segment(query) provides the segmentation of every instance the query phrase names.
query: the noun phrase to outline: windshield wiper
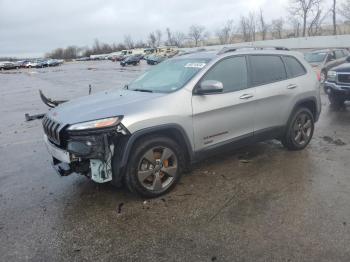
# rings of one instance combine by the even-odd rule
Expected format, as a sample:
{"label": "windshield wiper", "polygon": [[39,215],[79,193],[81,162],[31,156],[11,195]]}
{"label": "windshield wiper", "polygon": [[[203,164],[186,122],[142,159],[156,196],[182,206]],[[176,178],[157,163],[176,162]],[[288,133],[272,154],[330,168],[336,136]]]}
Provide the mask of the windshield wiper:
{"label": "windshield wiper", "polygon": [[130,89],[134,91],[145,92],[153,93],[153,91],[152,90],[144,89]]}

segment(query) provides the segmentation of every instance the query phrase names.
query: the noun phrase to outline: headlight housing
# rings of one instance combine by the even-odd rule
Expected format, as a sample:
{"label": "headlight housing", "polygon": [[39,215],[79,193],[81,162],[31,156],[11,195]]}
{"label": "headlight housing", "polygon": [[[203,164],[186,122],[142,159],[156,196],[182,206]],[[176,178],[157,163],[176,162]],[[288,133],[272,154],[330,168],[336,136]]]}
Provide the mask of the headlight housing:
{"label": "headlight housing", "polygon": [[93,130],[97,129],[113,127],[117,126],[119,125],[122,119],[121,115],[117,117],[113,117],[101,119],[74,124],[68,127],[68,130],[71,131],[75,131],[88,130],[93,129]]}
{"label": "headlight housing", "polygon": [[337,73],[336,71],[328,71],[327,75],[327,79],[328,81],[332,81],[334,82],[336,81]]}

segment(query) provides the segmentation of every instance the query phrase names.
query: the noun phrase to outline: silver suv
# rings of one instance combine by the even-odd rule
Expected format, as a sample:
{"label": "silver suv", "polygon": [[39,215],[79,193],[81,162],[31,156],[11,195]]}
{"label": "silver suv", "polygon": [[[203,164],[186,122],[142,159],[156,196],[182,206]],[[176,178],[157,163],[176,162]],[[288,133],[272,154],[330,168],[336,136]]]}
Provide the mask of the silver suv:
{"label": "silver suv", "polygon": [[319,83],[315,73],[301,55],[281,48],[226,48],[218,52],[197,52],[176,57],[165,61],[146,72],[122,89],[111,90],[80,98],[64,103],[49,111],[43,119],[46,145],[53,159],[53,165],[60,175],[65,176],[74,172],[85,175],[98,183],[111,182],[115,185],[120,185],[123,181],[131,191],[147,197],[155,197],[167,192],[176,185],[182,173],[192,163],[222,151],[269,139],[279,139],[289,150],[299,150],[305,148],[312,138],[315,123],[318,119],[321,109]]}

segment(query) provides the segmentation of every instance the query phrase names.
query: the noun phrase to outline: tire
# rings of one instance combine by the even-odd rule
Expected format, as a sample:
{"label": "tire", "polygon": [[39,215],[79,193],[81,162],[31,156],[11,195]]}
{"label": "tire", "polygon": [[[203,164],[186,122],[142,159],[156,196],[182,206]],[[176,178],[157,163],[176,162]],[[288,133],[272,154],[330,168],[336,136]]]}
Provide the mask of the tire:
{"label": "tire", "polygon": [[345,99],[340,96],[333,93],[329,93],[331,94],[328,94],[328,98],[330,102],[330,104],[336,106],[340,106],[344,104],[345,100]]}
{"label": "tire", "polygon": [[287,125],[287,128],[281,142],[287,149],[292,150],[302,150],[308,145],[312,138],[314,130],[314,119],[313,115],[310,110],[304,107],[301,107],[294,111]]}
{"label": "tire", "polygon": [[137,142],[130,155],[130,158],[125,177],[125,184],[130,191],[144,197],[151,198],[160,196],[170,191],[177,184],[180,179],[184,164],[184,155],[178,144],[170,138],[162,136],[148,136]]}

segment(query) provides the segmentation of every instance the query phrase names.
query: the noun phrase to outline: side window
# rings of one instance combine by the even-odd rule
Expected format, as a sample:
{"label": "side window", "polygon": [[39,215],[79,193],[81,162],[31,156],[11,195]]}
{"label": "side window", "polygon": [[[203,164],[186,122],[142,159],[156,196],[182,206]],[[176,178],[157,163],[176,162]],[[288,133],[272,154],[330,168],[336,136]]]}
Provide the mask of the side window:
{"label": "side window", "polygon": [[288,56],[283,57],[283,58],[285,62],[287,71],[288,72],[288,76],[291,77],[291,78],[300,76],[305,74],[306,72],[305,68],[302,65],[296,58],[289,56]]}
{"label": "side window", "polygon": [[223,92],[229,92],[241,90],[247,88],[247,70],[246,61],[245,57],[231,57],[233,58],[228,58],[218,62],[214,67],[210,69],[207,74],[203,77],[201,81],[210,80],[214,80],[222,82],[224,88]]}
{"label": "side window", "polygon": [[340,50],[336,50],[335,53],[335,58],[338,59],[342,58],[344,56],[342,51]]}
{"label": "side window", "polygon": [[267,55],[251,55],[250,58],[252,74],[252,85],[261,85],[270,83],[283,80],[287,78],[285,67],[283,62],[279,56]]}

